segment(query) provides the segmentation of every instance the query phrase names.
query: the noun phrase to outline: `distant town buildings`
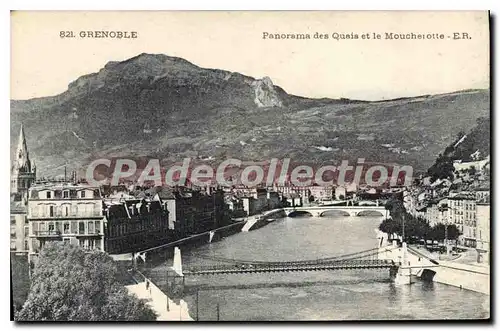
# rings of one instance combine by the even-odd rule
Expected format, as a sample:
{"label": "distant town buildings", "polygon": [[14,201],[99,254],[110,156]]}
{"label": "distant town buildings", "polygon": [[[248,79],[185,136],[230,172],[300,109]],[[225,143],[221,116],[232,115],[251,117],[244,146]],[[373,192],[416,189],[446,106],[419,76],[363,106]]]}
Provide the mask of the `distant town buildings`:
{"label": "distant town buildings", "polygon": [[431,183],[430,177],[422,178],[421,185],[411,188],[405,198],[405,206],[408,212],[414,216],[421,217],[428,221],[431,226],[441,223],[447,225],[454,224],[460,232],[458,244],[476,249],[479,262],[489,262],[490,247],[489,243],[490,219],[489,199],[490,191],[489,157],[471,162],[454,162],[455,176],[454,180],[444,179],[438,179]]}
{"label": "distant town buildings", "polygon": [[160,187],[137,187],[130,183],[126,185],[95,187],[79,182],[74,172],[71,180],[36,182],[36,166],[30,159],[24,131],[21,126],[18,143],[11,174],[11,252],[35,257],[48,241],[60,241],[87,249],[97,249],[113,254],[121,254],[139,252],[174,240],[209,231],[231,223],[232,219],[245,217],[276,208],[302,206],[306,204],[330,204],[363,202],[377,204],[394,198],[402,200],[407,211],[414,216],[425,218],[431,226],[441,223],[447,225],[455,224],[460,232],[459,245],[476,248],[479,262],[489,262],[490,238],[490,211],[489,158],[466,163],[456,162],[455,178],[431,181],[430,177],[421,177],[418,186],[371,187],[364,185],[349,184],[341,186],[295,186],[288,182],[283,185],[252,187],[239,186],[223,187]]}

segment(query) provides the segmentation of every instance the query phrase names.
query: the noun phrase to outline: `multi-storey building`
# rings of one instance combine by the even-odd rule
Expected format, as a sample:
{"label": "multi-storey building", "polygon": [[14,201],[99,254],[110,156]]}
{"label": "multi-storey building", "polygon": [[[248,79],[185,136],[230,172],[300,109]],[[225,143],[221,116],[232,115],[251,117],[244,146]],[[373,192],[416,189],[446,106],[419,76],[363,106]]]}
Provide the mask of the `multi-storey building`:
{"label": "multi-storey building", "polygon": [[490,201],[489,196],[481,200],[476,203],[476,217],[477,221],[476,236],[476,248],[478,255],[478,262],[482,262],[489,263],[490,259]]}
{"label": "multi-storey building", "polygon": [[10,208],[10,239],[11,237],[10,248],[11,252],[15,252],[17,254],[28,254],[28,236],[29,230],[28,221],[26,213],[26,204],[24,199],[19,201],[11,201]]}
{"label": "multi-storey building", "polygon": [[269,208],[268,201],[268,194],[266,189],[261,188],[255,190],[254,194],[242,196],[240,197],[243,202],[243,208],[248,215],[253,215],[259,213],[268,209]]}
{"label": "multi-storey building", "polygon": [[451,197],[448,197],[450,210],[451,222],[457,226],[462,235],[460,240],[463,245],[470,247],[475,247],[476,237],[476,198],[474,193],[468,192],[461,192]]}
{"label": "multi-storey building", "polygon": [[425,218],[429,223],[432,227],[433,226],[439,223],[443,218],[443,217],[440,211],[440,201],[436,199],[435,199],[428,201],[427,205],[425,209]]}
{"label": "multi-storey building", "polygon": [[208,188],[207,191],[199,191],[180,188],[176,188],[173,191],[163,190],[157,193],[159,197],[166,206],[168,212],[168,227],[175,232],[177,236],[184,237],[187,235],[195,234],[211,230],[223,225],[225,212],[224,193],[221,189]]}
{"label": "multi-storey building", "polygon": [[490,189],[489,185],[475,188],[474,190],[476,197],[476,201],[482,201],[486,199],[489,199],[490,193]]}
{"label": "multi-storey building", "polygon": [[317,184],[309,186],[307,186],[308,191],[309,189],[310,195],[314,197],[315,201],[330,201],[333,199],[334,195],[334,191],[333,186],[321,186]]}
{"label": "multi-storey building", "polygon": [[10,251],[25,254],[28,252],[28,229],[27,206],[26,208],[29,187],[31,187],[36,177],[36,168],[34,163],[30,159],[22,124],[19,135],[18,145],[11,171],[10,215],[11,225],[10,238],[11,236]]}
{"label": "multi-storey building", "polygon": [[29,252],[31,256],[38,254],[47,241],[61,241],[87,249],[93,249],[104,250],[104,227],[103,202],[99,188],[85,185],[64,183],[47,183],[33,186],[29,190],[28,208],[29,232]]}
{"label": "multi-storey building", "polygon": [[163,244],[168,240],[168,212],[165,205],[161,203],[160,199],[155,199],[147,198],[141,199],[133,198],[131,199],[105,199],[104,203],[105,207],[104,213],[106,218],[104,225],[105,242],[104,247],[106,252],[113,255],[130,253],[134,253]]}

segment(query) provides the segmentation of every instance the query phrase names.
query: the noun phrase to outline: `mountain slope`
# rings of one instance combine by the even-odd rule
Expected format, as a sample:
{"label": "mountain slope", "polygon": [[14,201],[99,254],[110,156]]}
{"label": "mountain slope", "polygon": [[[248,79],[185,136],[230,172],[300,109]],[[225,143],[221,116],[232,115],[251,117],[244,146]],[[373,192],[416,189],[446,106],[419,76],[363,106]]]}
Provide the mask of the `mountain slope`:
{"label": "mountain slope", "polygon": [[162,55],[142,54],[122,62],[111,62],[98,72],[80,77],[68,86],[68,90],[58,96],[11,102],[11,146],[15,146],[20,122],[24,124],[31,155],[36,159],[39,171],[46,175],[61,174],[65,164],[70,169],[81,168],[95,158],[120,156],[131,157],[144,156],[162,158],[166,163],[178,161],[187,156],[216,163],[227,157],[258,161],[289,157],[295,162],[307,161],[322,164],[344,159],[354,161],[360,156],[371,162],[409,164],[423,171],[434,162],[437,154],[453,141],[460,129],[467,132],[480,116],[489,116],[489,90],[472,90],[439,95],[374,102],[325,99],[312,99],[289,95],[268,78],[258,79],[222,70],[201,68],[183,59]]}

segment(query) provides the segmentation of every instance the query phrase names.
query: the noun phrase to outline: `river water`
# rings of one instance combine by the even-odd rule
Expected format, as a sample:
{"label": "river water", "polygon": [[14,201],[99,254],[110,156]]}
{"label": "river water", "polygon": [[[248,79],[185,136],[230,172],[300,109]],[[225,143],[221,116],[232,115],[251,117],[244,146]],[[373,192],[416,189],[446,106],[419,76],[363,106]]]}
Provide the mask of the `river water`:
{"label": "river water", "polygon": [[[433,319],[471,319],[488,317],[489,296],[441,284],[418,281],[410,286],[396,286],[390,281],[388,270],[384,269],[367,270],[300,272],[202,276],[186,277],[184,300],[188,303],[190,314],[194,319],[205,320],[271,321],[276,320],[300,320]],[[215,242],[182,253],[183,266],[218,263],[200,257],[200,255],[246,260],[277,261],[304,260],[336,256],[365,250],[377,247],[376,230],[382,218],[375,216],[356,217],[335,216],[301,217],[279,219],[262,228],[244,233],[239,233]],[[157,266],[155,274],[165,266]]]}

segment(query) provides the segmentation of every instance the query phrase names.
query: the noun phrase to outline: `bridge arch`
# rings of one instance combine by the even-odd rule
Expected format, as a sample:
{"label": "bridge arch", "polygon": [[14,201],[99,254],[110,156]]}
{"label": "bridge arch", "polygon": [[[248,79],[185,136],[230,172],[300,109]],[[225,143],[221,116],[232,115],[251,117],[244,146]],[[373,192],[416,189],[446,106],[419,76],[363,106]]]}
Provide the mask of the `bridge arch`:
{"label": "bridge arch", "polygon": [[311,212],[302,210],[294,210],[287,214],[287,217],[311,217],[314,215]]}
{"label": "bridge arch", "polygon": [[421,276],[421,279],[425,281],[432,282],[434,277],[436,273],[436,271],[428,269],[423,269]]}
{"label": "bridge arch", "polygon": [[341,210],[340,209],[336,210],[326,210],[319,213],[320,218],[321,217],[326,216],[343,216],[347,217],[351,216],[351,213],[345,210]]}
{"label": "bridge arch", "polygon": [[385,216],[385,214],[381,211],[377,210],[367,209],[367,210],[358,211],[357,216]]}

